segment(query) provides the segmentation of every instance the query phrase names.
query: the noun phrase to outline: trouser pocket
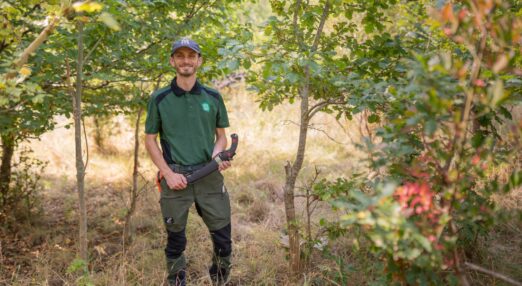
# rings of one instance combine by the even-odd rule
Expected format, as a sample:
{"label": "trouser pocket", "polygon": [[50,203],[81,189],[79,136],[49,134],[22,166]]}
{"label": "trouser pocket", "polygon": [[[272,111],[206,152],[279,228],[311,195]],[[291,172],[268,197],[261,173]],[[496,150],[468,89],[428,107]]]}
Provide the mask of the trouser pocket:
{"label": "trouser pocket", "polygon": [[216,230],[224,227],[230,223],[231,212],[229,195],[223,182],[223,177],[219,171],[216,171],[196,183],[196,202],[200,210],[203,220],[209,229],[210,230]]}
{"label": "trouser pocket", "polygon": [[189,209],[192,204],[193,200],[191,198],[181,197],[172,198],[168,197],[161,197],[160,202],[161,210],[164,223],[167,230],[173,232],[178,232],[184,229],[187,223]]}

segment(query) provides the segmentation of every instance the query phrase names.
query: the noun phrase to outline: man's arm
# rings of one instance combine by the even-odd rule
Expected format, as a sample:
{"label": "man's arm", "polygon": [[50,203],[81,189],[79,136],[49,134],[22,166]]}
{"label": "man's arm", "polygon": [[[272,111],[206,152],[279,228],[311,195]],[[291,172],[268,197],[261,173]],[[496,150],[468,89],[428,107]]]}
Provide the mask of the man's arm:
{"label": "man's arm", "polygon": [[[224,128],[216,128],[216,140],[213,151],[212,158],[213,158],[219,154],[220,152],[225,150],[227,146],[227,139],[226,132]],[[232,162],[228,161],[223,161],[219,166],[219,170],[222,171],[230,167]]]}
{"label": "man's arm", "polygon": [[169,188],[178,190],[186,188],[187,184],[185,176],[173,172],[165,161],[163,157],[160,149],[156,139],[158,134],[146,134],[145,141],[145,145],[148,152],[153,162],[159,169],[165,178]]}

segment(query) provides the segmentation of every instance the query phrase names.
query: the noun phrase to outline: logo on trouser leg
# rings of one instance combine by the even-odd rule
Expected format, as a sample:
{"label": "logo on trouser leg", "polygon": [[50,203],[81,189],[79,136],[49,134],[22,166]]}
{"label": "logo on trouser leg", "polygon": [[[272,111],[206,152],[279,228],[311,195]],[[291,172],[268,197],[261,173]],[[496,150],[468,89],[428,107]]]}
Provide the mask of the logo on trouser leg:
{"label": "logo on trouser leg", "polygon": [[168,224],[174,224],[174,218],[172,217],[165,217],[164,220],[165,223]]}

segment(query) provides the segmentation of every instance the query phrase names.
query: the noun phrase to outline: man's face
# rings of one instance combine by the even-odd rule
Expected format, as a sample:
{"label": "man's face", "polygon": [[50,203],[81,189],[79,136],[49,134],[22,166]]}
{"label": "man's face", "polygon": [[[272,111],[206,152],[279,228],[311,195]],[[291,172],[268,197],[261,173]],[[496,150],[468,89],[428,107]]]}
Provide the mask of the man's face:
{"label": "man's face", "polygon": [[202,58],[196,52],[189,48],[183,47],[176,50],[174,54],[171,56],[170,61],[171,65],[176,69],[177,75],[185,77],[189,77],[195,74],[198,68],[202,63]]}

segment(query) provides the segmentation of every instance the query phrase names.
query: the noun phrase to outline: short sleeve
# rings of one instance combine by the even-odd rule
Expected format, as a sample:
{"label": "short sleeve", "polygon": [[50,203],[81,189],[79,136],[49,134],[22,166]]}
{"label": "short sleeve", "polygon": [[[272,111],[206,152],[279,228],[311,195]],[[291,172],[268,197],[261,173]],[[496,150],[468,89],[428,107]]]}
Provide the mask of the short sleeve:
{"label": "short sleeve", "polygon": [[217,116],[217,120],[216,127],[219,128],[225,128],[230,126],[229,124],[228,115],[222,96],[219,96],[219,103]]}
{"label": "short sleeve", "polygon": [[145,126],[145,133],[148,134],[155,134],[159,133],[161,125],[161,118],[158,109],[158,107],[155,101],[155,97],[151,96],[148,103],[147,114],[147,116]]}

